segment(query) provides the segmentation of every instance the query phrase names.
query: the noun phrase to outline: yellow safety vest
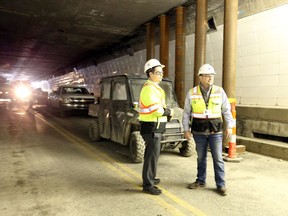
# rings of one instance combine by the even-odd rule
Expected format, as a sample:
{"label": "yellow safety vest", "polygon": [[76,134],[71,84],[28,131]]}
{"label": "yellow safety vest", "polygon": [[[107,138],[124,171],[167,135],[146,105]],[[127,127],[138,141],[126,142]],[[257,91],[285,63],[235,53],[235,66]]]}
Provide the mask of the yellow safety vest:
{"label": "yellow safety vest", "polygon": [[164,110],[163,108],[166,108],[165,97],[165,93],[163,89],[157,84],[149,80],[147,80],[142,89],[140,95],[140,108],[139,119],[140,121],[149,122],[167,122],[167,116],[163,116]]}
{"label": "yellow safety vest", "polygon": [[199,85],[190,90],[191,96],[191,104],[193,112],[192,113],[192,117],[198,119],[210,119],[221,118],[222,114],[221,113],[222,100],[221,87],[217,86],[212,86],[211,92],[210,95],[208,102],[208,106],[206,105],[201,92],[200,87]]}

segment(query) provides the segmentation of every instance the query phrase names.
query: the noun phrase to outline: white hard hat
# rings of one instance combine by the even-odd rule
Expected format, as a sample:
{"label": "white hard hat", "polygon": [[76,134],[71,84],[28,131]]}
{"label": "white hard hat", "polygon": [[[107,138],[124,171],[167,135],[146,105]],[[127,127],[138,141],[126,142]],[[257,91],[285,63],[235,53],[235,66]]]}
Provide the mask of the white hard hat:
{"label": "white hard hat", "polygon": [[200,68],[198,74],[198,76],[204,74],[216,74],[214,68],[209,64],[203,64]]}
{"label": "white hard hat", "polygon": [[164,65],[163,65],[156,59],[152,59],[148,60],[145,64],[144,69],[144,73],[146,73],[146,71],[154,67],[159,66],[163,68],[166,66]]}

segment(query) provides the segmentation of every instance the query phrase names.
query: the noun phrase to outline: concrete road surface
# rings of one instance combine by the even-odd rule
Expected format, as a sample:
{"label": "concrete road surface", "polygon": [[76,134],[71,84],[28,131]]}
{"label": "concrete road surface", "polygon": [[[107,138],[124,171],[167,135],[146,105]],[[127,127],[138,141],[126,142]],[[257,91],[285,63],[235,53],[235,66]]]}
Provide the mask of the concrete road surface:
{"label": "concrete road surface", "polygon": [[106,140],[95,143],[89,141],[87,137],[89,120],[88,116],[71,115],[66,118],[61,118],[51,115],[45,111],[39,112],[31,110],[27,112],[23,109],[15,109],[10,111],[0,110],[0,215],[11,216],[92,216],[116,216],[120,215],[131,216],[202,215],[221,216],[225,215],[234,216],[257,216],[288,215],[288,162],[247,152],[240,156],[244,159],[239,163],[233,163],[225,162],[228,196],[222,197],[216,193],[215,188],[213,169],[210,154],[208,160],[207,188],[195,190],[190,190],[185,187],[196,179],[196,155],[189,158],[180,157],[177,150],[162,152],[159,162],[158,171],[158,176],[161,180],[160,187],[164,192],[159,196],[144,194],[141,190],[141,178],[142,164],[134,164],[129,161],[127,148]]}

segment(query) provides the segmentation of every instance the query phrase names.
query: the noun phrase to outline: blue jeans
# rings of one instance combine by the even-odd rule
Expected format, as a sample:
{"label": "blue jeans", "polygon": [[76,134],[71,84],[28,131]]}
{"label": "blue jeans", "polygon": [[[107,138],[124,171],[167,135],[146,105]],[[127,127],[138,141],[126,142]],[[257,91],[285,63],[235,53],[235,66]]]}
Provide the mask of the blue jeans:
{"label": "blue jeans", "polygon": [[206,181],[207,158],[207,150],[209,144],[213,160],[214,172],[214,173],[216,185],[217,187],[221,187],[225,186],[225,179],[224,181],[225,176],[224,163],[222,156],[222,140],[223,134],[221,133],[217,133],[215,134],[211,134],[207,135],[201,134],[193,134],[194,139],[196,144],[196,149],[198,158],[197,159],[197,181],[200,183],[205,183]]}

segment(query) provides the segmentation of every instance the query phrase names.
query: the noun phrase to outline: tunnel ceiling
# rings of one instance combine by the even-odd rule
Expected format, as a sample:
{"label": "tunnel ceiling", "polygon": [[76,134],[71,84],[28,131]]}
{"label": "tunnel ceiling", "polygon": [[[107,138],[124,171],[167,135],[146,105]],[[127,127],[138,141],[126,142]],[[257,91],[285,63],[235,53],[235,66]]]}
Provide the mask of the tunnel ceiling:
{"label": "tunnel ceiling", "polygon": [[130,35],[133,35],[133,31],[159,15],[167,12],[180,5],[187,4],[191,6],[195,5],[195,0],[114,0],[37,0],[22,0],[18,1],[2,0],[0,2],[0,77],[7,79],[27,79],[33,81],[45,79],[63,72],[67,67],[80,62],[91,55],[100,53],[107,48],[120,43],[122,39]]}

